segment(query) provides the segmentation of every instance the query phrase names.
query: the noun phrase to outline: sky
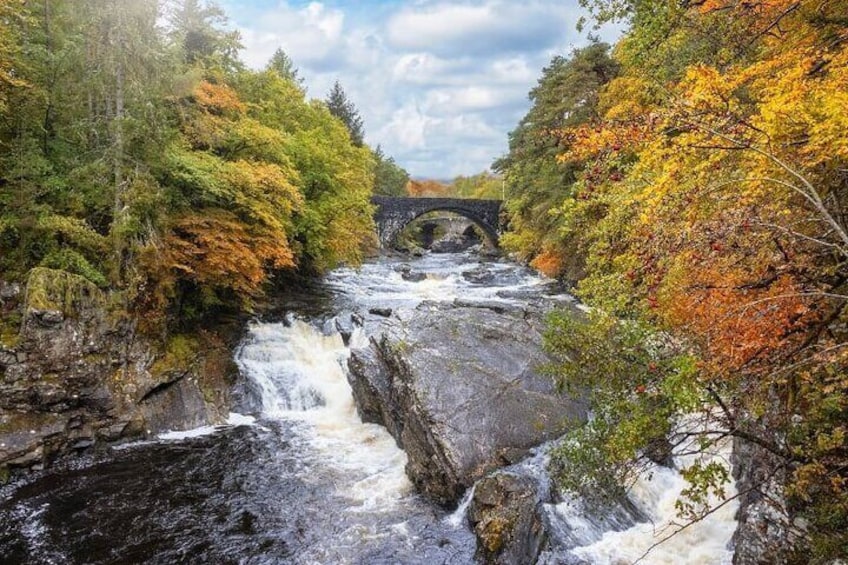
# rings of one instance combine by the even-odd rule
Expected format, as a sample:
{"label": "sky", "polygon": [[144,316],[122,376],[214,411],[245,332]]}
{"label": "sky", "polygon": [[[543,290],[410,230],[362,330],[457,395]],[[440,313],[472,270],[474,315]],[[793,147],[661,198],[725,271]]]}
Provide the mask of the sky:
{"label": "sky", "polygon": [[[293,0],[218,0],[243,38],[242,59],[252,68],[262,68],[277,48],[282,48],[295,63],[311,98],[324,98],[337,79],[364,119],[367,143],[373,147],[379,146],[415,177],[445,179],[487,171],[494,160],[507,152],[507,136],[530,107],[527,95],[552,57],[587,43],[587,32],[577,33],[576,24],[582,13],[577,0],[479,0],[454,2],[419,0],[297,2]],[[614,30],[601,30],[602,39],[614,39]]]}

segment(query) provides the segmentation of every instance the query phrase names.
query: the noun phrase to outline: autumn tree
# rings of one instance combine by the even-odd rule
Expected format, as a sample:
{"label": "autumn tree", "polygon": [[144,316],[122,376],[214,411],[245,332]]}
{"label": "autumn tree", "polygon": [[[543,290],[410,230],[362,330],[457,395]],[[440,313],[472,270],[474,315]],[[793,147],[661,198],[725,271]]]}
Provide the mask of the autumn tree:
{"label": "autumn tree", "polygon": [[[560,361],[552,370],[563,386],[588,387],[597,417],[561,447],[554,460],[564,485],[579,490],[626,485],[662,440],[695,452],[707,452],[724,437],[751,444],[776,461],[770,475],[784,494],[787,525],[799,516],[811,524],[797,542],[798,559],[828,560],[844,554],[848,504],[845,423],[848,412],[848,383],[845,379],[846,265],[845,175],[848,141],[839,133],[845,126],[846,2],[707,2],[681,6],[648,0],[591,3],[601,19],[625,18],[632,27],[614,50],[622,71],[598,92],[595,119],[558,128],[558,163],[575,170],[569,193],[550,194],[552,225],[529,238],[531,244],[548,235],[571,242],[569,248],[585,255],[586,272],[577,293],[596,308],[586,324],[563,316],[553,318],[547,344]],[[684,518],[695,521],[711,510],[710,495],[721,495],[728,471],[702,461],[682,470],[690,484],[678,506]],[[554,275],[562,272],[565,249],[544,263]],[[702,426],[692,430],[683,414],[698,413]]]}
{"label": "autumn tree", "polygon": [[451,184],[451,190],[454,196],[461,198],[494,199],[502,199],[505,191],[505,180],[499,176],[485,171],[475,175],[467,176],[459,176],[454,179]]}
{"label": "autumn tree", "polygon": [[562,198],[570,193],[581,165],[575,162],[559,162],[556,157],[563,149],[563,138],[559,134],[561,128],[588,122],[598,116],[597,103],[601,88],[616,76],[619,65],[609,56],[609,46],[601,42],[573,51],[570,57],[555,56],[529,95],[532,105],[527,114],[509,135],[509,153],[494,163],[493,169],[504,177],[508,197],[506,205],[511,217],[512,230],[501,240],[504,247],[527,261],[536,260],[538,266],[553,264],[557,269],[564,264],[559,258],[569,246],[557,232],[557,219],[551,212]]}
{"label": "autumn tree", "polygon": [[407,192],[410,197],[445,197],[449,195],[450,191],[450,186],[440,181],[429,179],[417,180],[412,178],[407,185]]}
{"label": "autumn tree", "polygon": [[370,197],[376,163],[369,148],[354,146],[344,125],[319,101],[307,101],[300,85],[274,71],[250,72],[237,60],[238,36],[226,28],[224,14],[214,3],[189,0],[176,2],[103,0],[15,2],[0,5],[0,98],[0,217],[0,267],[6,280],[24,280],[32,266],[42,266],[76,273],[107,289],[118,291],[115,303],[140,316],[150,331],[187,326],[218,312],[249,309],[276,271],[297,268],[321,270],[343,263],[357,263],[374,237]]}

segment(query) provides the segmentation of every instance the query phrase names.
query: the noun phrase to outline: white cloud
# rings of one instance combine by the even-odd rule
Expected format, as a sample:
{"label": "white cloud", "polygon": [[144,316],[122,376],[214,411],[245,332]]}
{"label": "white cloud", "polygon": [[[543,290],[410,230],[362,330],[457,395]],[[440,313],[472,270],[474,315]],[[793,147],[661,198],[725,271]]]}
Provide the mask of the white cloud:
{"label": "white cloud", "polygon": [[242,33],[245,46],[243,58],[251,67],[262,68],[276,49],[282,47],[299,68],[311,96],[323,99],[337,78],[364,118],[367,142],[373,146],[379,144],[413,175],[439,178],[479,173],[506,151],[507,135],[528,108],[527,94],[554,53],[565,54],[573,44],[583,42],[576,34],[577,0],[555,1],[528,0],[520,3],[491,0],[456,2],[420,0],[404,3],[311,3],[304,6],[281,0],[264,10],[244,0],[226,0],[228,11]]}
{"label": "white cloud", "polygon": [[558,2],[514,2],[490,1],[474,4],[439,3],[404,8],[387,22],[387,36],[392,45],[401,49],[423,50],[444,54],[470,53],[480,55],[508,52],[523,52],[551,47],[567,32],[571,18],[565,4]]}
{"label": "white cloud", "polygon": [[426,132],[428,124],[432,119],[425,116],[417,105],[403,106],[392,113],[391,120],[379,130],[377,137],[387,140],[391,146],[404,151],[423,149],[426,147]]}
{"label": "white cloud", "polygon": [[318,2],[313,2],[299,10],[282,3],[275,9],[262,15],[261,19],[248,25],[241,25],[242,40],[245,47],[243,58],[252,67],[263,67],[277,48],[283,47],[294,60],[305,66],[321,66],[334,61],[342,45],[345,14],[337,9],[330,9]]}

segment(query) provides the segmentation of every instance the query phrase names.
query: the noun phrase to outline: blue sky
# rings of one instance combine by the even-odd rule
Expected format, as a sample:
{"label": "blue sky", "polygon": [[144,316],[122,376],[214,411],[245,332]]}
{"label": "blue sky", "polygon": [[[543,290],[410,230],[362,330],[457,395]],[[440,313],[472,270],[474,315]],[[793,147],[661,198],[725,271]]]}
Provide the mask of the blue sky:
{"label": "blue sky", "polygon": [[[453,2],[422,0],[403,1],[305,2],[278,0],[219,0],[234,26],[240,30],[245,48],[241,56],[250,67],[261,68],[278,47],[283,48],[299,67],[310,97],[323,98],[337,78],[364,118],[367,142],[372,146],[379,144],[415,177],[447,178],[481,172],[507,150],[507,134],[530,107],[527,95],[552,57],[586,43],[585,33],[578,33],[575,25],[582,13],[576,0],[552,1],[525,0],[521,1],[484,0]],[[612,36],[612,29],[601,36]]]}

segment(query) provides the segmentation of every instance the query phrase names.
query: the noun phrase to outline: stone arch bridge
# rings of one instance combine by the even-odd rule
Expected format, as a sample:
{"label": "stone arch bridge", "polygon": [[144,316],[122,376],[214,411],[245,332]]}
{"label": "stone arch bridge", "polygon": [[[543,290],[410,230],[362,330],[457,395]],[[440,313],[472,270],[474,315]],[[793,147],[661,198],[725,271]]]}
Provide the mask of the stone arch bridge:
{"label": "stone arch bridge", "polygon": [[389,247],[404,228],[411,222],[427,213],[438,211],[451,212],[466,218],[482,229],[493,245],[497,246],[499,237],[503,230],[500,214],[502,201],[496,200],[445,198],[411,198],[374,196],[371,201],[377,208],[374,217],[381,246]]}

